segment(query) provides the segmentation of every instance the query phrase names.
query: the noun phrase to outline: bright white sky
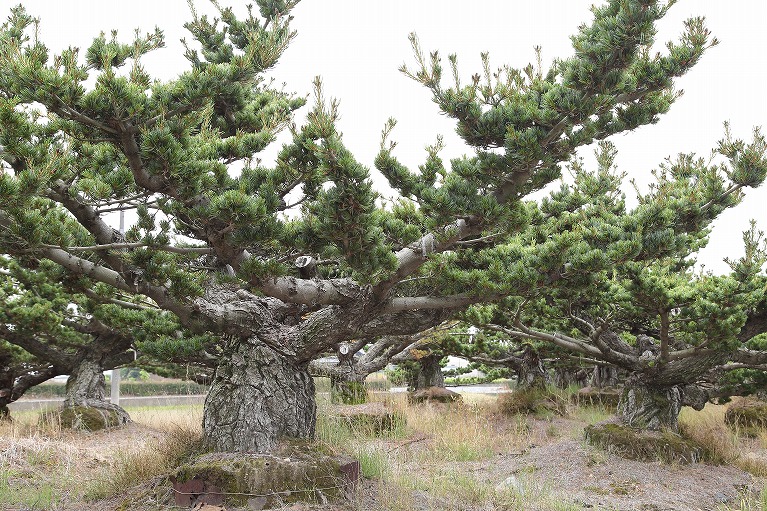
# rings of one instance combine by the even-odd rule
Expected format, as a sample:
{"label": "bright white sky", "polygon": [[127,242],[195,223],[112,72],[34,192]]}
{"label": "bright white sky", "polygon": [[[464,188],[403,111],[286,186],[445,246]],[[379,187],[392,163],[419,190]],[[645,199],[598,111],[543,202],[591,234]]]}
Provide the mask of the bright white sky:
{"label": "bright white sky", "polygon": [[[341,99],[341,126],[346,144],[362,163],[372,168],[383,125],[389,116],[399,120],[392,138],[399,143],[395,154],[412,168],[423,161],[423,147],[434,142],[437,134],[444,135],[447,147],[442,156],[455,157],[468,151],[454,133],[453,123],[439,113],[426,90],[397,71],[401,63],[413,64],[407,34],[416,31],[426,52],[438,49],[443,57],[456,52],[464,81],[480,69],[479,53],[489,50],[493,66],[523,67],[534,59],[533,46],[542,45],[545,64],[553,58],[571,55],[569,37],[580,23],[589,21],[591,0],[539,0],[535,1],[479,0],[468,1],[426,0],[303,0],[294,11],[294,26],[299,35],[272,73],[279,83],[286,82],[286,90],[308,95],[314,75],[323,77],[326,95]],[[753,126],[767,124],[767,72],[763,26],[767,16],[767,3],[763,0],[681,0],[661,23],[658,43],[678,38],[686,18],[704,15],[713,34],[721,40],[690,73],[677,83],[686,93],[658,123],[612,139],[619,149],[618,166],[644,184],[650,171],[667,156],[691,151],[706,156],[722,136],[722,122],[729,119],[735,136],[749,138]],[[148,32],[157,25],[165,31],[167,46],[144,61],[149,71],[159,78],[171,78],[186,67],[179,39],[188,35],[181,25],[191,18],[185,0],[133,0],[129,2],[105,2],[101,0],[23,0],[29,12],[42,18],[41,38],[55,53],[70,45],[86,49],[97,32],[118,29],[122,40],[129,41],[136,27]],[[721,258],[742,255],[741,232],[746,229],[750,218],[757,218],[761,228],[767,230],[767,187],[750,193],[742,205],[719,218],[710,244],[699,258],[707,268],[719,273],[727,270]],[[207,1],[196,0],[199,12],[213,12]]]}

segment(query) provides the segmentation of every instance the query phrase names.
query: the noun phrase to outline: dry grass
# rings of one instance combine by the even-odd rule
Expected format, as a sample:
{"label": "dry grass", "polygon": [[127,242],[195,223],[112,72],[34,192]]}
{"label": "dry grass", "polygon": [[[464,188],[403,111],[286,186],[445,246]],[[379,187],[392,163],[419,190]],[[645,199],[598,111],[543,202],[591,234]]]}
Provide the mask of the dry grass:
{"label": "dry grass", "polygon": [[753,453],[755,447],[763,449],[767,431],[758,429],[756,439],[749,438],[745,435],[741,435],[737,428],[733,429],[727,426],[724,421],[724,417],[727,407],[723,405],[708,405],[701,411],[697,411],[687,408],[683,409],[680,415],[680,428],[683,435],[697,442],[711,453],[711,461],[715,463],[732,464],[758,477],[767,477],[767,457],[755,457]]}
{"label": "dry grass", "polygon": [[97,500],[122,494],[131,488],[156,477],[164,475],[180,465],[188,461],[190,457],[201,452],[202,448],[202,438],[200,428],[190,429],[175,427],[168,430],[166,435],[159,441],[142,446],[134,450],[117,452],[114,457],[111,466],[101,472],[98,478],[92,481],[84,496],[89,500]]}
{"label": "dry grass", "polygon": [[[533,443],[539,447],[582,432],[583,423],[601,421],[609,411],[593,406],[570,407],[570,417],[538,420],[522,415],[501,415],[492,396],[465,396],[465,403],[446,405],[408,405],[404,395],[383,397],[377,393],[373,399],[384,400],[407,419],[407,424],[379,438],[368,428],[356,428],[328,416],[325,403],[320,403],[317,439],[334,452],[346,452],[360,460],[362,474],[369,480],[355,505],[358,511],[436,510],[567,511],[583,508],[572,503],[572,496],[557,494],[556,483],[532,463],[511,461],[532,452]],[[105,501],[89,504],[85,500],[136,491],[136,485],[152,480],[178,466],[200,438],[201,406],[131,408],[130,413],[139,427],[89,434],[65,432],[56,424],[38,424],[36,413],[17,414],[14,423],[0,425],[4,446],[0,453],[0,509],[95,509]],[[767,478],[767,462],[748,451],[757,451],[761,456],[767,440],[767,431],[760,432],[757,438],[745,438],[723,426],[724,407],[707,407],[702,413],[685,409],[680,420],[685,434],[717,453],[718,460]],[[753,511],[767,508],[767,494],[746,496],[719,511]],[[515,479],[509,483],[503,479],[513,474]],[[498,463],[509,469],[497,471]],[[594,456],[609,456],[596,450]],[[125,445],[136,446],[126,452]],[[155,482],[141,486],[148,489]],[[157,508],[140,506],[136,509]]]}

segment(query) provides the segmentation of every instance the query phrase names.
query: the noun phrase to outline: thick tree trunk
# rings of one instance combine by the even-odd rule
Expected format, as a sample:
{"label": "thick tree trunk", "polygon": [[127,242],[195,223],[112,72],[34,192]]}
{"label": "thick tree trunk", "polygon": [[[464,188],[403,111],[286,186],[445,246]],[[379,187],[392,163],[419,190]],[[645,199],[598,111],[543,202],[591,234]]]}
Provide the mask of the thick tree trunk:
{"label": "thick tree trunk", "polygon": [[678,416],[682,406],[682,392],[678,386],[664,387],[657,387],[634,377],[629,377],[626,382],[618,406],[618,414],[626,424],[632,427],[644,430],[661,430],[666,429],[676,432],[678,431]]}
{"label": "thick tree trunk", "polygon": [[335,403],[352,404],[361,404],[367,402],[367,391],[365,387],[365,377],[357,374],[353,371],[345,372],[333,373],[330,378],[331,382],[331,401]]}
{"label": "thick tree trunk", "polygon": [[11,402],[8,398],[10,395],[10,393],[4,394],[4,390],[0,388],[0,422],[10,420],[10,411],[7,405]]}
{"label": "thick tree trunk", "polygon": [[430,387],[445,387],[445,382],[440,363],[443,355],[429,355],[418,359],[419,369],[415,381],[414,390],[426,389]]}
{"label": "thick tree trunk", "polygon": [[13,401],[13,391],[15,379],[15,375],[12,366],[13,362],[11,353],[0,347],[0,421],[6,420],[10,419],[10,411],[8,405]]}
{"label": "thick tree trunk", "polygon": [[536,350],[529,346],[526,346],[522,354],[519,358],[519,363],[516,369],[517,377],[517,389],[544,389],[549,382],[549,377],[544,367],[543,362]]}
{"label": "thick tree trunk", "polygon": [[348,351],[344,354],[339,350],[337,354],[339,361],[338,366],[334,367],[330,375],[331,385],[331,402],[335,403],[352,404],[361,404],[367,402],[367,394],[364,382],[368,373],[360,371],[357,363],[355,359],[355,353]]}
{"label": "thick tree trunk", "polygon": [[233,341],[229,348],[231,352],[224,357],[216,370],[213,383],[206,399],[203,420],[203,427],[208,447],[216,451],[269,453],[281,438],[296,439],[312,439],[315,433],[316,417],[315,391],[314,384],[305,364],[297,364],[291,359],[255,339]]}
{"label": "thick tree trunk", "polygon": [[595,366],[589,386],[598,388],[611,387],[617,386],[619,382],[618,377],[618,368],[611,365],[600,366]]}
{"label": "thick tree trunk", "polygon": [[[105,400],[106,386],[103,371],[98,355],[93,353],[86,357],[74,368],[67,381],[64,409],[73,409],[80,407],[95,409],[103,418],[104,426],[111,426],[124,424],[131,421],[128,413],[121,407]],[[76,420],[72,427],[78,428],[86,425],[79,425]],[[89,429],[93,429],[92,426],[85,426]]]}
{"label": "thick tree trunk", "polygon": [[569,387],[572,385],[580,388],[585,387],[588,383],[590,376],[589,372],[583,368],[573,368],[564,366],[554,367],[553,383],[556,387],[564,389]]}

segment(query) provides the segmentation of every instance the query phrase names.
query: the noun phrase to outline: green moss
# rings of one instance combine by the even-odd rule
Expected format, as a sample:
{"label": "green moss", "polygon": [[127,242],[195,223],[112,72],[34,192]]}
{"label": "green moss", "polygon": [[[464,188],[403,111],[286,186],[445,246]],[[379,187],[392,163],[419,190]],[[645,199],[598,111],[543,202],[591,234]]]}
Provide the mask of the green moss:
{"label": "green moss", "polygon": [[343,497],[345,481],[341,472],[339,460],[321,453],[312,447],[296,445],[284,445],[281,450],[273,455],[238,453],[214,453],[203,456],[195,461],[178,468],[169,478],[173,483],[184,483],[194,479],[204,481],[207,488],[226,494],[226,504],[233,506],[247,506],[249,497],[260,496],[264,499],[266,506],[302,502],[316,502],[325,499],[335,500]]}
{"label": "green moss", "polygon": [[77,406],[73,407],[65,407],[59,410],[45,413],[40,415],[40,422],[46,424],[59,422],[62,428],[89,431],[96,431],[120,425],[119,415],[112,410],[93,407]]}
{"label": "green moss", "polygon": [[669,463],[682,463],[686,464],[706,460],[710,457],[705,448],[688,439],[670,431],[657,432],[653,431],[640,431],[627,426],[614,423],[602,423],[585,427],[586,440],[591,444],[628,459],[643,461],[655,461],[659,460]]}

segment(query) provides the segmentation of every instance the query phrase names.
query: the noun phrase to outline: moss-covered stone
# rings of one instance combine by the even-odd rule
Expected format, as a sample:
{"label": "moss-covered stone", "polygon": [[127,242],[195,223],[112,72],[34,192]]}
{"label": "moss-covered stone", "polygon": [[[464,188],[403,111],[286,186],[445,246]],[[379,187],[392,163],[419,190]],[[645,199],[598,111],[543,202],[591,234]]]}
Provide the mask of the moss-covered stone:
{"label": "moss-covered stone", "polygon": [[336,501],[343,498],[350,486],[356,483],[356,476],[346,468],[356,462],[326,455],[300,442],[281,445],[279,450],[272,454],[228,453],[212,453],[204,455],[193,462],[180,467],[168,478],[176,490],[176,505],[219,504],[234,506],[246,506],[250,509],[262,509],[297,502],[319,502]]}
{"label": "moss-covered stone", "polygon": [[412,403],[434,402],[449,403],[456,402],[462,400],[461,395],[444,387],[433,386],[428,388],[420,389],[408,395],[408,401]]}
{"label": "moss-covered stone", "polygon": [[566,415],[567,411],[567,403],[562,397],[545,388],[526,388],[524,389],[517,389],[509,393],[500,394],[497,401],[500,412],[506,415],[531,414],[548,416],[555,415]]}
{"label": "moss-covered stone", "polygon": [[656,461],[660,460],[669,463],[680,463],[687,464],[707,460],[710,456],[702,446],[671,431],[641,431],[622,424],[611,422],[604,422],[585,427],[585,437],[589,443],[625,458],[640,461]]}
{"label": "moss-covered stone", "polygon": [[767,402],[750,398],[734,402],[729,405],[724,417],[725,423],[732,429],[745,436],[757,436],[760,431],[767,429]]}
{"label": "moss-covered stone", "polygon": [[118,426],[125,424],[123,417],[115,410],[104,408],[80,406],[67,406],[55,411],[48,412],[41,415],[40,419],[41,423],[46,423],[59,422],[62,428],[86,431],[95,431]]}
{"label": "moss-covered stone", "polygon": [[376,436],[389,434],[403,428],[406,424],[406,419],[404,414],[391,409],[379,402],[354,405],[343,405],[335,406],[330,410],[331,416],[346,423],[352,430]]}

